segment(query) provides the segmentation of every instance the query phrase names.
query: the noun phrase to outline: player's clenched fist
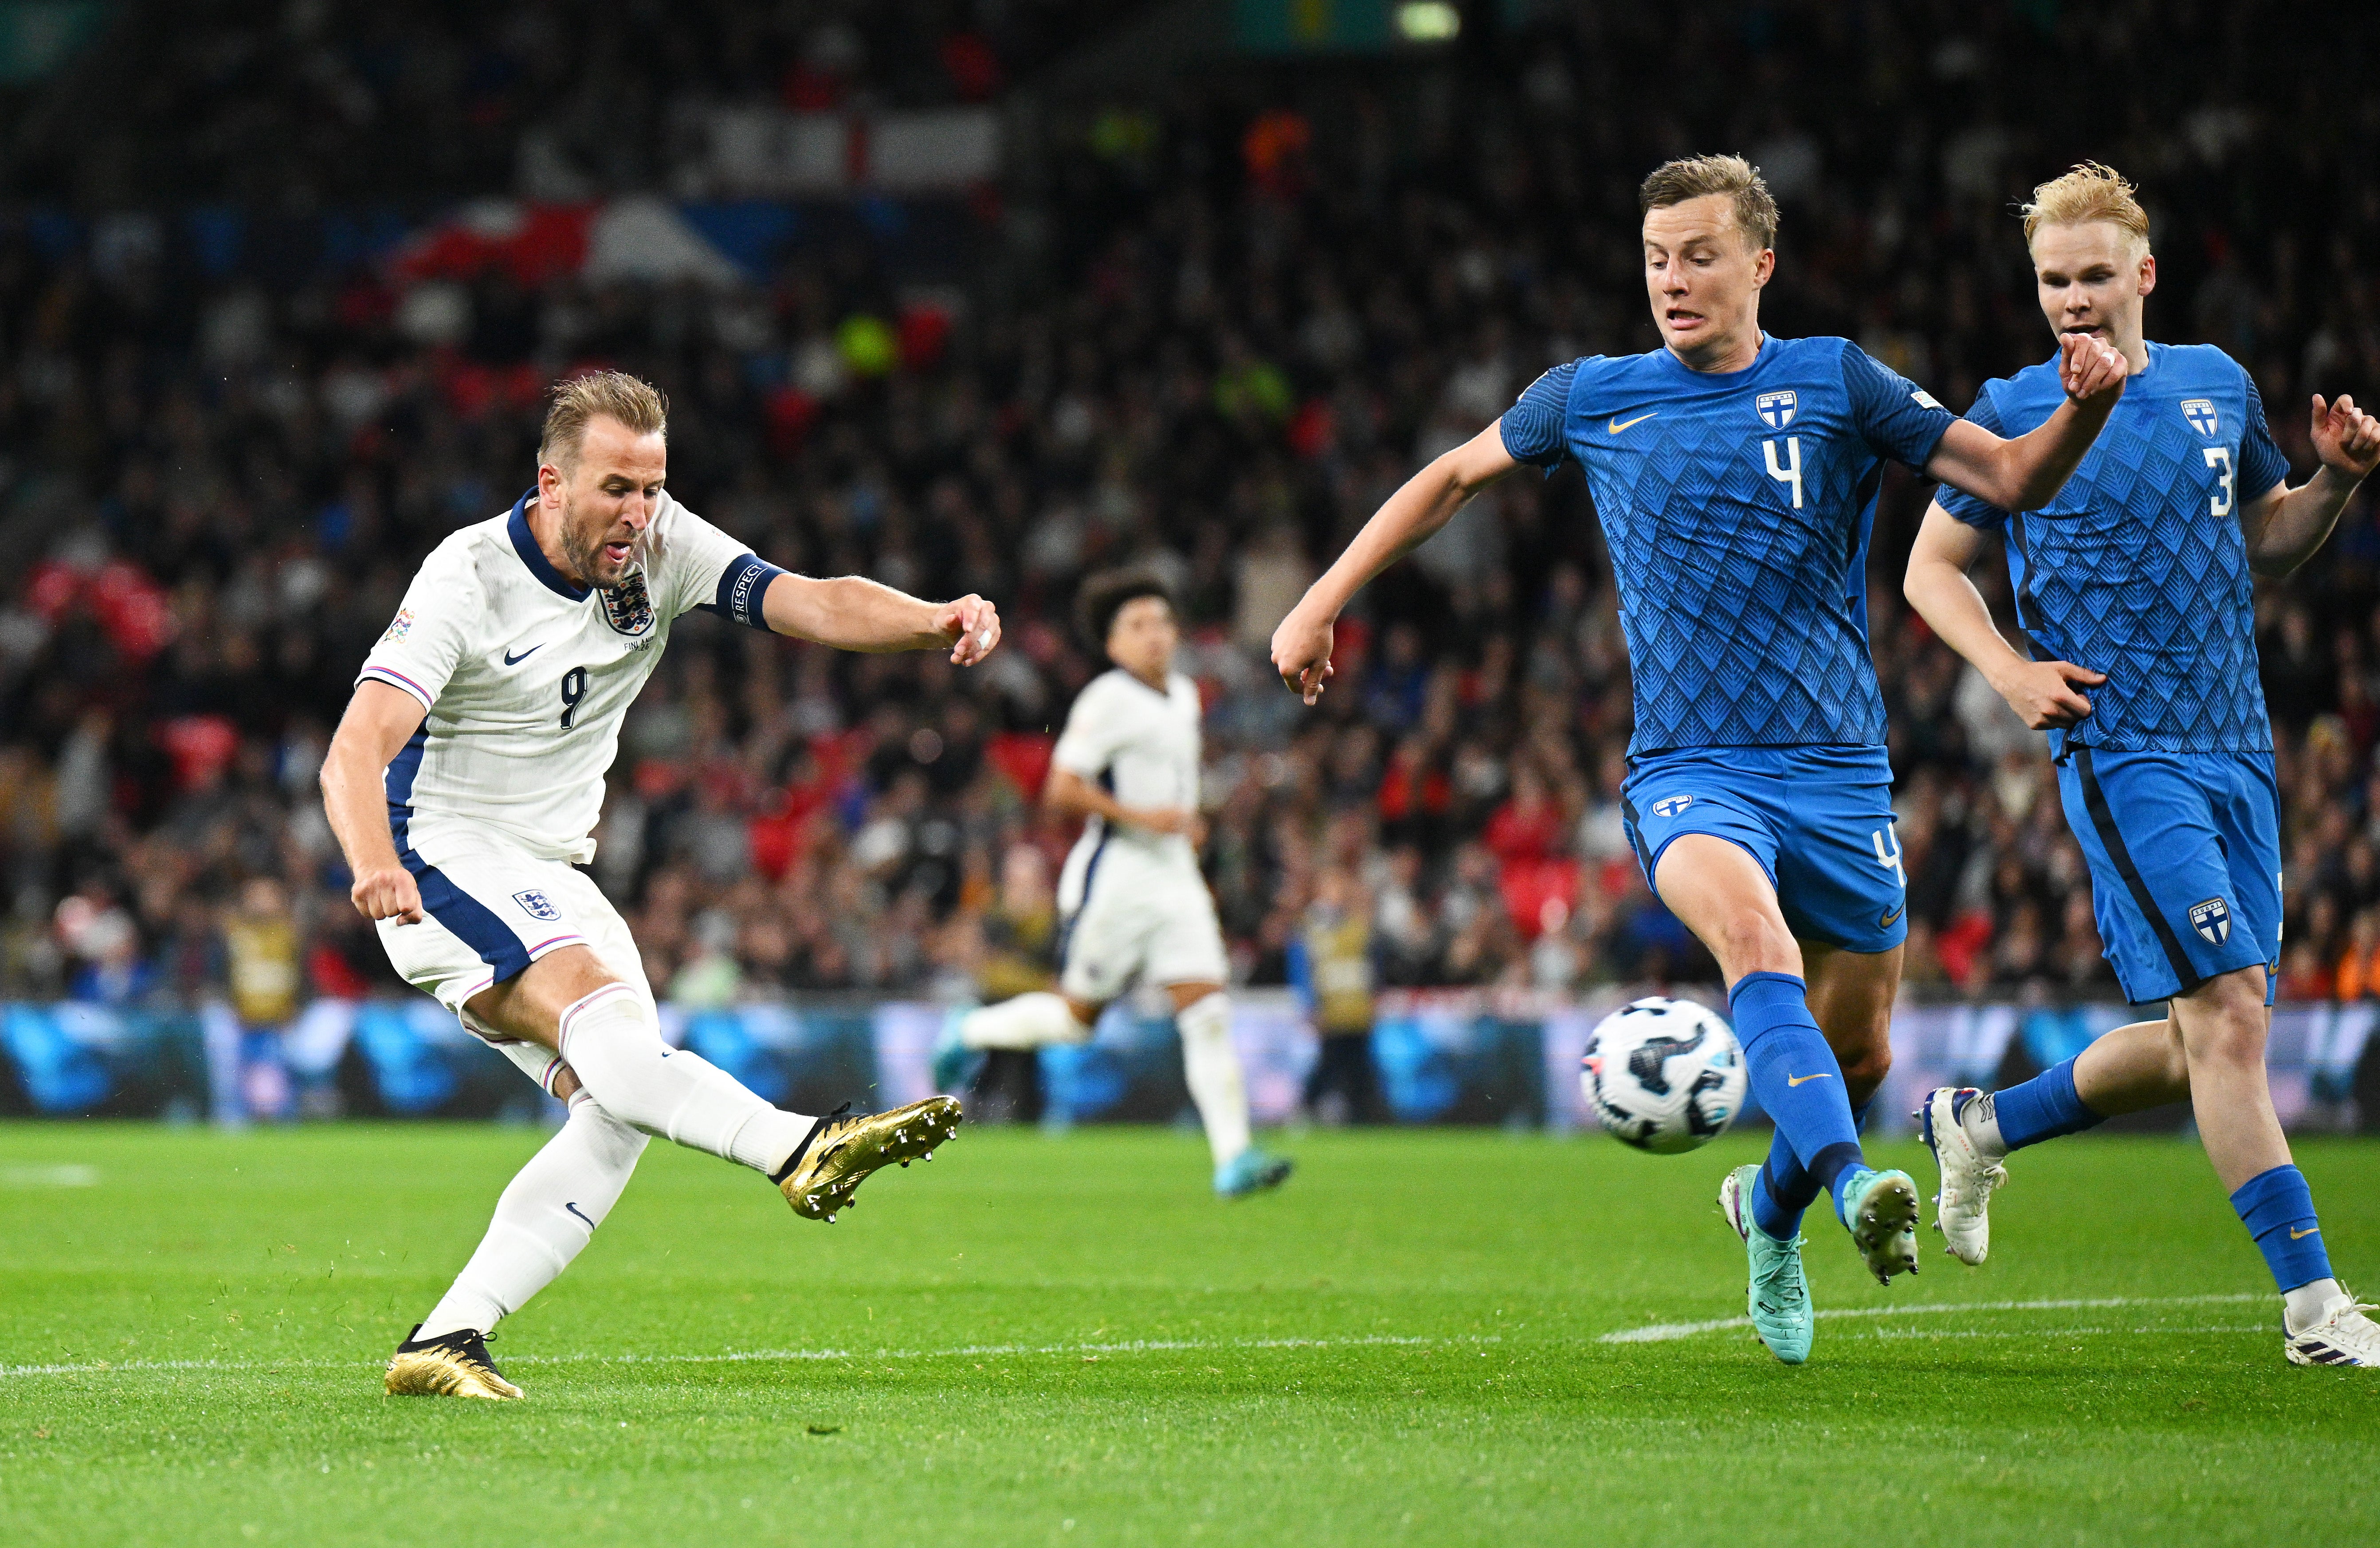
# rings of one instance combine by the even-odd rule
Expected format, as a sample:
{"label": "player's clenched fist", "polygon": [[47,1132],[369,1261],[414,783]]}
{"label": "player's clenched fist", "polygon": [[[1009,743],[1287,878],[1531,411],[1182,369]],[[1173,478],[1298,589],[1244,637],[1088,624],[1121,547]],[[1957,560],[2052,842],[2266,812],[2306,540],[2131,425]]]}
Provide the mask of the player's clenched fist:
{"label": "player's clenched fist", "polygon": [[358,874],[351,888],[351,901],[364,916],[376,921],[394,918],[406,925],[420,923],[423,917],[419,895],[414,877],[399,865],[365,870]]}
{"label": "player's clenched fist", "polygon": [[2112,403],[2120,393],[2130,369],[2120,350],[2086,333],[2065,333],[2060,338],[2060,379],[2069,399],[2086,404]]}
{"label": "player's clenched fist", "polygon": [[2360,479],[2372,474],[2380,464],[2380,420],[2356,407],[2350,395],[2328,403],[2318,393],[2312,400],[2312,439],[2316,453],[2323,465]]}
{"label": "player's clenched fist", "polygon": [[964,666],[976,664],[987,658],[996,647],[1001,637],[1001,624],[995,605],[972,594],[939,607],[934,615],[934,626],[953,646],[951,662]]}
{"label": "player's clenched fist", "polygon": [[1330,620],[1309,620],[1301,610],[1295,610],[1278,625],[1270,643],[1270,659],[1281,680],[1309,706],[1318,702],[1327,680],[1335,673],[1330,659],[1334,644],[1334,630]]}

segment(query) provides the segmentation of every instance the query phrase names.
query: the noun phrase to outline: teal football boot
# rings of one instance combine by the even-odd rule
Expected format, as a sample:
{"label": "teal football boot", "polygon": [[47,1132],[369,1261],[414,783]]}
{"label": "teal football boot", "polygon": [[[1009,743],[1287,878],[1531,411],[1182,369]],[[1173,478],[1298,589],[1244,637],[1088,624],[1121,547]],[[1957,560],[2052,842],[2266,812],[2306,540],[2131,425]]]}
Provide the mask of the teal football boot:
{"label": "teal football boot", "polygon": [[1216,1168],[1213,1180],[1214,1191],[1219,1197],[1229,1199],[1244,1197],[1278,1186],[1287,1179],[1294,1167],[1292,1161],[1252,1146]]}
{"label": "teal football boot", "polygon": [[1723,1215],[1745,1243],[1748,1260],[1747,1315],[1757,1336],[1780,1362],[1797,1366],[1807,1360],[1814,1336],[1814,1313],[1801,1259],[1802,1237],[1786,1243],[1766,1234],[1752,1217],[1752,1191],[1761,1167],[1746,1164],[1724,1178],[1718,1201]]}
{"label": "teal football boot", "polygon": [[1880,1284],[1888,1284],[1897,1274],[1919,1271],[1915,1231],[1922,1211],[1916,1184],[1907,1172],[1859,1167],[1840,1181],[1837,1194],[1838,1211],[1865,1264]]}
{"label": "teal football boot", "polygon": [[976,1008],[971,1004],[953,1005],[945,1011],[932,1055],[931,1074],[937,1091],[945,1094],[965,1095],[982,1071],[987,1057],[983,1050],[967,1046],[962,1040],[961,1030],[965,1015]]}

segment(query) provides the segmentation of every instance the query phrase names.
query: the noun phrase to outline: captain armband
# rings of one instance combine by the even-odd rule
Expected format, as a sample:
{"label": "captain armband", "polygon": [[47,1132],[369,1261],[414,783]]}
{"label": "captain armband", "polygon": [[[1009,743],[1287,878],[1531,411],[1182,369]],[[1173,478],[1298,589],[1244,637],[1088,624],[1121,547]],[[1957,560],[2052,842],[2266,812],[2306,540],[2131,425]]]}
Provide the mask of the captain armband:
{"label": "captain armband", "polygon": [[731,561],[720,577],[714,600],[704,609],[752,628],[768,628],[763,613],[765,595],[774,578],[790,573],[747,552]]}

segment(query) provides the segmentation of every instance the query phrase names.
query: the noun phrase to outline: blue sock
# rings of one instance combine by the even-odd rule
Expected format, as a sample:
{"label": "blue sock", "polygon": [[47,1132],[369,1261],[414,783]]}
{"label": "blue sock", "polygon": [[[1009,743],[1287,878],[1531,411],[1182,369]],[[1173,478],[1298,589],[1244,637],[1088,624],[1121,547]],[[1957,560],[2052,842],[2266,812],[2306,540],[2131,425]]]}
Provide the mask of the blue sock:
{"label": "blue sock", "polygon": [[[1773,1136],[1770,1152],[1754,1185],[1752,1209],[1755,1221],[1766,1234],[1778,1240],[1791,1241],[1798,1233],[1805,1209],[1820,1196],[1821,1187],[1794,1156],[1780,1131]],[[1864,1131],[1865,1122],[1874,1107],[1874,1097],[1852,1110],[1854,1131]]]}
{"label": "blue sock", "polygon": [[1993,1111],[2006,1149],[2011,1152],[2043,1141],[2087,1130],[2105,1120],[2079,1098],[2073,1076],[2075,1058],[2070,1058],[2029,1081],[1992,1094]]}
{"label": "blue sock", "polygon": [[2309,1188],[2298,1167],[2285,1164],[2256,1175],[2230,1195],[2230,1202],[2262,1252],[2282,1294],[2332,1276]]}
{"label": "blue sock", "polygon": [[[1730,1008],[1737,1035],[1744,1050],[1752,1089],[1776,1126],[1778,1139],[1821,1191],[1832,1191],[1840,1176],[1861,1165],[1861,1151],[1838,1061],[1807,1008],[1805,981],[1792,974],[1761,971],[1744,975],[1730,989]],[[1757,1219],[1759,1188],[1755,1189]]]}

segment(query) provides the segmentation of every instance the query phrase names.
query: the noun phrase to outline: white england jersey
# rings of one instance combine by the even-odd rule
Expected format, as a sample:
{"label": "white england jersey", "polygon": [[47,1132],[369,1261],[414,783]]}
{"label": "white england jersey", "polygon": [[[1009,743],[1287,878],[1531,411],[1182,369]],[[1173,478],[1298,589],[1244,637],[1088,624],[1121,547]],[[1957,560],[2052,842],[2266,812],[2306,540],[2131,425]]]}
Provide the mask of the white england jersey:
{"label": "white england jersey", "polygon": [[757,624],[761,594],[778,571],[751,556],[748,549],[662,493],[625,585],[612,591],[576,587],[552,569],[530,532],[526,513],[534,490],[505,514],[453,533],[424,560],[395,620],[369,655],[358,680],[388,683],[419,700],[425,720],[386,772],[387,795],[401,850],[406,822],[415,811],[493,825],[538,857],[585,864],[595,852],[589,834],[599,817],[622,719],[660,658],[674,618],[700,606]]}
{"label": "white england jersey", "polygon": [[[1201,701],[1196,683],[1183,673],[1171,674],[1163,693],[1118,668],[1093,679],[1076,697],[1052,755],[1053,765],[1104,789],[1125,807],[1194,809],[1199,805]],[[1061,908],[1079,907],[1095,865],[1103,872],[1112,865],[1144,876],[1153,871],[1174,877],[1198,877],[1196,853],[1188,839],[1119,824],[1113,828],[1094,815],[1071,853],[1061,883]]]}

